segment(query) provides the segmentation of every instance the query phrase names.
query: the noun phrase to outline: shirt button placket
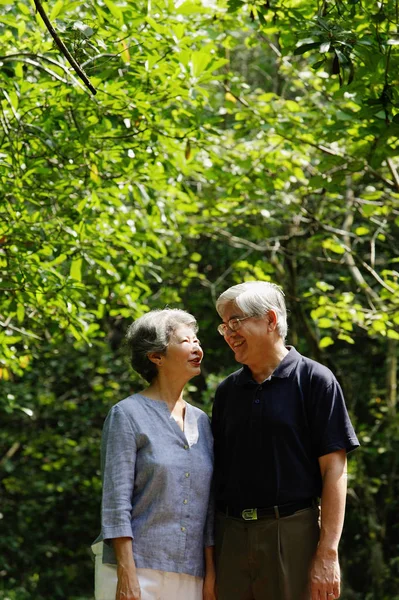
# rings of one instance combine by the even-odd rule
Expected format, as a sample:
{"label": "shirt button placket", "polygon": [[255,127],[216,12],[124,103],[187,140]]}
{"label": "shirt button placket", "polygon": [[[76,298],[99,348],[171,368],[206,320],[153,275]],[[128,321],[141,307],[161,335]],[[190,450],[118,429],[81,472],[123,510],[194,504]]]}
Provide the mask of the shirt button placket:
{"label": "shirt button placket", "polygon": [[190,460],[190,452],[189,454],[190,447],[188,444],[184,444],[184,450],[187,451],[187,457],[186,464],[189,469],[184,472],[183,497],[183,502],[184,508],[183,508],[181,525],[180,529],[183,537],[181,548],[183,555],[185,551],[187,530],[189,516],[187,512],[186,506],[189,502],[190,484],[191,486],[190,479],[191,475],[190,468],[191,461]]}
{"label": "shirt button placket", "polygon": [[262,390],[262,386],[260,385],[256,387],[254,403],[259,406],[261,397]]}

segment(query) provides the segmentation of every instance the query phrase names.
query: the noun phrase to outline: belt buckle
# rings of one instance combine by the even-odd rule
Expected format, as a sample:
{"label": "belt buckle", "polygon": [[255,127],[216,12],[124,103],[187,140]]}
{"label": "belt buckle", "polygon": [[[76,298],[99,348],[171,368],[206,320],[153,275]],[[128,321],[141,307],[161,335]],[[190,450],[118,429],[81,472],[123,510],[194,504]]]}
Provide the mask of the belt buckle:
{"label": "belt buckle", "polygon": [[251,508],[249,509],[244,509],[241,514],[242,518],[247,521],[257,520],[257,508]]}

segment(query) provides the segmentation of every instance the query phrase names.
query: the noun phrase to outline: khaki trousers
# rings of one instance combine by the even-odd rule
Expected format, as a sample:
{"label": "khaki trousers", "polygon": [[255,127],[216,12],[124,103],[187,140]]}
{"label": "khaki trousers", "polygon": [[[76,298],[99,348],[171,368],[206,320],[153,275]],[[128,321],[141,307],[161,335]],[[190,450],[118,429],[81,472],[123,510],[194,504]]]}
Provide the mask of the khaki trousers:
{"label": "khaki trousers", "polygon": [[[202,600],[203,580],[202,578],[185,574],[168,572],[151,569],[138,568],[137,573],[141,591],[141,600]],[[102,564],[102,542],[92,546],[95,556],[95,600],[115,600],[116,589],[117,585],[117,576],[116,565]]]}
{"label": "khaki trousers", "polygon": [[289,516],[277,519],[273,517],[262,518],[256,521],[248,521],[227,517],[219,512],[216,517],[216,569],[218,600],[310,600],[309,581],[309,572],[312,559],[316,550],[319,538],[319,508],[315,507],[301,510]]}

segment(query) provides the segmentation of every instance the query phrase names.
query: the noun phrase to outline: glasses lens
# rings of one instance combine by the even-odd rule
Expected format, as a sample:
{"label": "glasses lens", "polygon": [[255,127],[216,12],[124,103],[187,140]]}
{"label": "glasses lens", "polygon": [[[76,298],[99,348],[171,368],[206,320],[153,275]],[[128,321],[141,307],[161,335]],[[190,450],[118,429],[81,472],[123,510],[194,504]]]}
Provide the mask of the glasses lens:
{"label": "glasses lens", "polygon": [[226,332],[227,328],[228,327],[224,324],[220,324],[217,329],[220,334],[220,335],[224,336]]}
{"label": "glasses lens", "polygon": [[232,319],[231,318],[228,322],[228,326],[230,329],[230,330],[234,332],[237,331],[240,326],[240,320],[236,318]]}

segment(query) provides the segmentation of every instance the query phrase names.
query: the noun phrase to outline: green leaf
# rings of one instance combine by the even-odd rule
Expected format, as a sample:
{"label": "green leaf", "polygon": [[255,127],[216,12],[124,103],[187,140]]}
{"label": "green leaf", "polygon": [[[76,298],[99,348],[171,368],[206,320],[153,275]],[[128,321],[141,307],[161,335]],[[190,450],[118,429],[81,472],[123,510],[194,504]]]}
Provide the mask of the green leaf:
{"label": "green leaf", "polygon": [[[19,1],[17,5],[20,12],[25,15],[30,16],[31,13],[29,7],[25,4]],[[10,3],[6,1],[8,0],[4,0],[4,2],[1,2],[0,0],[0,5],[3,4],[8,4]]]}
{"label": "green leaf", "polygon": [[63,263],[67,258],[67,255],[65,254],[61,254],[53,260],[47,263],[46,262],[46,266],[50,268],[58,265]]}
{"label": "green leaf", "polygon": [[357,227],[355,230],[356,235],[361,236],[366,235],[371,232],[370,231],[368,227],[360,226],[362,227]]}
{"label": "green leaf", "polygon": [[329,328],[333,325],[333,321],[331,319],[327,318],[322,318],[317,321],[318,328]]}
{"label": "green leaf", "polygon": [[94,258],[95,262],[99,265],[105,270],[109,273],[116,275],[118,274],[116,269],[115,268],[112,263],[96,258]]}
{"label": "green leaf", "polygon": [[[325,58],[322,59],[313,63],[311,66],[312,69],[316,70],[318,69],[325,64],[326,60]],[[313,179],[315,179],[314,177]]]}
{"label": "green leaf", "polygon": [[54,5],[51,11],[50,16],[50,21],[52,21],[57,18],[64,6],[64,1],[62,0],[57,0]]}
{"label": "green leaf", "polygon": [[326,336],[327,337],[324,337],[320,340],[319,345],[320,348],[325,348],[329,346],[334,344],[334,340],[330,337]]}
{"label": "green leaf", "polygon": [[346,65],[350,63],[351,62],[348,56],[338,49],[336,48],[334,48],[334,52],[339,61],[342,65]]}
{"label": "green leaf", "polygon": [[106,5],[110,12],[118,21],[122,23],[123,21],[123,14],[121,9],[111,0],[104,0],[104,4]]}
{"label": "green leaf", "polygon": [[324,281],[317,281],[316,283],[316,287],[322,291],[325,292],[334,290],[334,286]]}
{"label": "green leaf", "polygon": [[386,326],[384,322],[380,320],[373,320],[371,324],[371,328],[376,332],[385,332],[386,330]]}
{"label": "green leaf", "polygon": [[228,0],[228,12],[231,13],[235,12],[243,6],[245,2],[243,1],[245,0]]}
{"label": "green leaf", "polygon": [[210,57],[208,53],[200,51],[196,51],[191,54],[191,72],[194,77],[199,77],[203,73],[210,61]]}
{"label": "green leaf", "polygon": [[348,335],[340,333],[338,336],[338,339],[345,341],[350,344],[354,344],[355,343],[353,339],[353,338]]}
{"label": "green leaf", "polygon": [[301,55],[313,49],[317,48],[321,45],[317,42],[312,42],[314,43],[306,43],[299,46],[295,48],[294,53],[294,55]]}
{"label": "green leaf", "polygon": [[23,304],[22,303],[18,303],[17,310],[17,318],[19,323],[22,323],[24,319],[25,313],[25,308]]}
{"label": "green leaf", "polygon": [[330,239],[325,240],[322,242],[322,246],[326,249],[330,250],[335,253],[338,254],[344,254],[345,252],[345,248],[338,242],[337,242],[330,238]]}
{"label": "green leaf", "polygon": [[70,270],[70,277],[80,282],[82,279],[82,258],[79,257],[72,260]]}

